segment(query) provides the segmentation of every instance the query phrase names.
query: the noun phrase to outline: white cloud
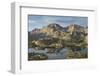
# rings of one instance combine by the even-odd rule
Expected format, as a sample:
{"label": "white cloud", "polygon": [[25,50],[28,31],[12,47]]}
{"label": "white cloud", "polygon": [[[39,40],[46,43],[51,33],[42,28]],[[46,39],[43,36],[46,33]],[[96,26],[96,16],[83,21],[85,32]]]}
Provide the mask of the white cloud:
{"label": "white cloud", "polygon": [[37,22],[34,20],[29,20],[28,22],[30,23],[28,24],[32,24]]}

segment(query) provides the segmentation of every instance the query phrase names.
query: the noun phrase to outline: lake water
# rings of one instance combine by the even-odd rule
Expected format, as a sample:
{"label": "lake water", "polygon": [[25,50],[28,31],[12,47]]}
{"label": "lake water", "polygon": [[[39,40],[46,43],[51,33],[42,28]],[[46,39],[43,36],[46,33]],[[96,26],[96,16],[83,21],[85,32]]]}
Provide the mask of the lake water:
{"label": "lake water", "polygon": [[[28,51],[28,53],[34,53],[32,52],[37,53],[42,53],[47,55],[48,57],[48,59],[66,59],[67,55],[66,57],[68,49],[67,48],[57,49],[56,50],[56,51],[52,53],[51,51],[51,53],[47,51],[50,49],[41,50],[37,50],[33,48],[29,48]],[[87,49],[85,49],[80,52],[87,53]]]}

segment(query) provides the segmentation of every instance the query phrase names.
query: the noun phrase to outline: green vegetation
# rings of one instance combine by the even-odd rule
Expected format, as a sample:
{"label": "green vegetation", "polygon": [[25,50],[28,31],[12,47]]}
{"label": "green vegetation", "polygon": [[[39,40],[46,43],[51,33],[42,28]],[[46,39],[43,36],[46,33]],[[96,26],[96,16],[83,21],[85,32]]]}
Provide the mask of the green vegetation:
{"label": "green vegetation", "polygon": [[66,57],[67,56],[66,58],[68,59],[72,59],[81,58],[87,58],[87,56],[88,58],[87,53],[82,53],[82,51],[75,51],[73,52],[72,50],[68,50],[70,51],[67,51]]}

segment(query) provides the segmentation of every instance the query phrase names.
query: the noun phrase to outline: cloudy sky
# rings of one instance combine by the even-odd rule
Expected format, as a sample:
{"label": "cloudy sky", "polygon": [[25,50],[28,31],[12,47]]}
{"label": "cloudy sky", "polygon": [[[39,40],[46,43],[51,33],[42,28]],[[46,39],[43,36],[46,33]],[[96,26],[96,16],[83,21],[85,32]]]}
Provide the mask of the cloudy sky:
{"label": "cloudy sky", "polygon": [[87,17],[83,17],[69,16],[50,16],[36,15],[28,15],[28,29],[29,27],[28,31],[30,31],[34,29],[35,28],[43,28],[43,26],[46,26],[51,23],[55,23],[59,24],[64,27],[68,26],[70,24],[77,24],[83,26],[87,26],[88,22],[88,18]]}

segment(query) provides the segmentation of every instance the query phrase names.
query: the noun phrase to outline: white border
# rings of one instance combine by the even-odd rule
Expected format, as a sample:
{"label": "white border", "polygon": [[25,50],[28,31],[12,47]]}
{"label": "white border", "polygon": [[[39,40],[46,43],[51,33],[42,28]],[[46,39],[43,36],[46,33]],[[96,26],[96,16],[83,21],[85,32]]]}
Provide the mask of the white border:
{"label": "white border", "polygon": [[[86,68],[93,67],[95,64],[95,60],[93,56],[94,56],[95,45],[92,43],[95,43],[95,25],[94,27],[95,23],[95,12],[96,10],[92,8],[91,10],[91,8],[75,7],[69,7],[69,6],[66,8],[60,8],[46,7],[40,6],[40,7],[32,5],[34,4],[18,3],[12,3],[12,62],[11,60],[12,64],[12,69],[10,70],[14,73],[31,72],[42,72],[51,71],[62,70],[66,70],[71,68],[73,69],[78,67],[81,68]],[[33,62],[35,61],[29,62],[27,60],[27,55],[26,55],[27,53],[22,50],[26,50],[27,42],[25,42],[27,38],[27,35],[24,33],[27,33],[27,14],[31,14],[46,15],[58,15],[69,16],[67,15],[72,16],[72,15],[75,16],[88,16],[89,20],[89,25],[88,23],[89,27],[88,31],[89,33],[89,40],[88,38],[89,42],[88,41],[89,45],[89,50],[92,50],[90,51],[89,52],[89,58],[87,59],[78,59],[72,60],[74,59],[68,60],[54,60],[56,61],[52,60],[43,61],[39,62],[41,61]],[[22,43],[26,43],[25,45]],[[40,11],[42,12],[37,12]],[[50,13],[47,12],[49,11]],[[60,13],[57,13],[58,12]],[[66,13],[68,14],[65,14]],[[60,66],[61,65],[63,66]]]}

